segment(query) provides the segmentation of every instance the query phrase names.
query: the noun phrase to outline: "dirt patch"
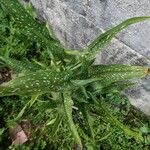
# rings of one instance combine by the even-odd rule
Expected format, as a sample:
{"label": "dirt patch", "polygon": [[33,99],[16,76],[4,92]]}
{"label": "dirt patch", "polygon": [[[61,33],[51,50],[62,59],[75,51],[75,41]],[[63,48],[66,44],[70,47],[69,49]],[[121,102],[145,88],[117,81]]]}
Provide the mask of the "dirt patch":
{"label": "dirt patch", "polygon": [[11,77],[11,73],[9,69],[5,68],[0,68],[0,84],[4,83],[2,82],[7,82],[11,80],[12,78]]}

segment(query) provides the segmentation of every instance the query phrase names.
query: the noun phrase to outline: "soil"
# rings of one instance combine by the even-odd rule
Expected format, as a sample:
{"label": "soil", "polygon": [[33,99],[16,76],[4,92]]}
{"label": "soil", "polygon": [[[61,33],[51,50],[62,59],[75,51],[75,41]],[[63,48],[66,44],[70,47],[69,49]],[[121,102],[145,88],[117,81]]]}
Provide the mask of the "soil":
{"label": "soil", "polygon": [[0,68],[0,84],[4,83],[2,82],[7,82],[11,80],[11,73],[9,69],[7,68]]}

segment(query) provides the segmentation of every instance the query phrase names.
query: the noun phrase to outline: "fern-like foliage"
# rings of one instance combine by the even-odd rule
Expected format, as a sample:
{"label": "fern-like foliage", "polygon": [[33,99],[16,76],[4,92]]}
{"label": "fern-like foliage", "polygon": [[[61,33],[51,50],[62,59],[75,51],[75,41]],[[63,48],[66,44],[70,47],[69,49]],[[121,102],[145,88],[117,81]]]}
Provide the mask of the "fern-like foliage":
{"label": "fern-like foliage", "polygon": [[[42,53],[46,58],[48,53],[50,58],[47,63],[43,64],[44,61],[38,56],[35,61],[26,58],[18,60],[17,58],[11,58],[11,54],[1,53],[0,62],[12,70],[18,77],[0,85],[0,97],[15,95],[38,97],[37,95],[48,97],[50,96],[52,100],[56,100],[56,107],[60,108],[62,109],[56,109],[57,116],[47,124],[49,125],[53,124],[52,127],[51,136],[54,137],[58,130],[61,123],[66,120],[72,134],[76,143],[81,150],[82,146],[82,140],[77,128],[77,122],[74,122],[73,113],[75,107],[78,111],[77,114],[81,112],[84,117],[84,122],[86,123],[89,130],[89,136],[93,142],[96,138],[96,133],[92,130],[92,126],[90,113],[95,107],[95,110],[98,114],[103,116],[108,122],[124,131],[124,133],[139,140],[143,140],[142,136],[138,132],[131,130],[126,126],[125,126],[114,117],[105,106],[105,104],[100,104],[101,98],[103,99],[105,94],[116,92],[120,92],[129,87],[133,86],[133,84],[126,80],[137,78],[142,78],[148,75],[149,71],[148,67],[120,65],[97,65],[95,66],[91,63],[94,59],[99,51],[107,45],[116,34],[130,25],[142,21],[149,19],[147,16],[128,19],[115,27],[102,34],[96,39],[82,52],[70,52],[63,47],[58,40],[56,40],[48,30],[47,27],[42,25],[34,19],[18,1],[19,0],[0,0],[0,4],[10,17],[13,18],[14,23],[12,24],[14,28],[19,30],[20,34],[28,38],[31,42],[35,42],[40,45],[45,51]],[[3,39],[4,34],[0,35],[0,41],[4,42],[3,49],[6,45],[6,52],[8,53],[8,44],[10,49],[14,49],[13,45],[9,45],[7,40]],[[18,118],[20,119],[28,105],[26,105],[22,110]],[[32,106],[36,100],[33,97],[31,100]],[[21,43],[25,43],[23,39]]]}

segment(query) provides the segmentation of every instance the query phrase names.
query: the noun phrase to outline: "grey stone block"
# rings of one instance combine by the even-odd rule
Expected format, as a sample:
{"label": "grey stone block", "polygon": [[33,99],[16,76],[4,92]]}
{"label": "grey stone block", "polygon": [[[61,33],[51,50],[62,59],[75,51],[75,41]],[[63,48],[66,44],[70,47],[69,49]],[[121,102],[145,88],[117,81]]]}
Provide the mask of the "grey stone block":
{"label": "grey stone block", "polygon": [[[64,45],[74,49],[79,49],[84,47],[92,41],[96,37],[100,34],[102,30],[106,30],[116,25],[122,21],[128,18],[138,16],[150,15],[150,0],[144,0],[141,1],[137,0],[127,0],[125,1],[119,0],[60,0],[31,0],[38,13],[46,20],[47,20],[52,27],[57,37],[61,40]],[[150,66],[150,43],[149,45],[150,37],[150,21],[145,21],[144,23],[140,23],[132,26],[120,33],[116,37],[112,42],[102,53],[97,56],[96,63],[102,63],[106,64],[115,63],[120,63],[136,65],[146,65]],[[147,114],[150,115],[150,78],[148,78],[142,81],[140,79],[138,83],[139,85],[138,87],[127,92],[127,94],[132,104],[139,108]]]}

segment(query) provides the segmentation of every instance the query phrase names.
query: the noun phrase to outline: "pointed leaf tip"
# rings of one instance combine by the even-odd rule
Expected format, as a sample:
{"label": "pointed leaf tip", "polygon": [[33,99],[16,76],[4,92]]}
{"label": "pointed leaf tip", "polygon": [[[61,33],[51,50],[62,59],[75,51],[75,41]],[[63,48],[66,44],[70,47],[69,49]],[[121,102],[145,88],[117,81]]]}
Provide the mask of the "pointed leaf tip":
{"label": "pointed leaf tip", "polygon": [[150,69],[149,67],[147,73],[150,74]]}
{"label": "pointed leaf tip", "polygon": [[145,75],[146,75],[150,74],[150,68],[146,67],[145,66],[145,71],[144,69]]}
{"label": "pointed leaf tip", "polygon": [[87,57],[86,59],[89,60],[94,59],[97,53],[101,52],[99,51],[101,50],[111,42],[112,38],[116,36],[119,32],[131,25],[136,23],[144,21],[150,19],[150,16],[143,16],[139,17],[136,17],[128,19],[122,22],[116,26],[110,29],[96,38],[88,47],[89,54],[88,52]]}

